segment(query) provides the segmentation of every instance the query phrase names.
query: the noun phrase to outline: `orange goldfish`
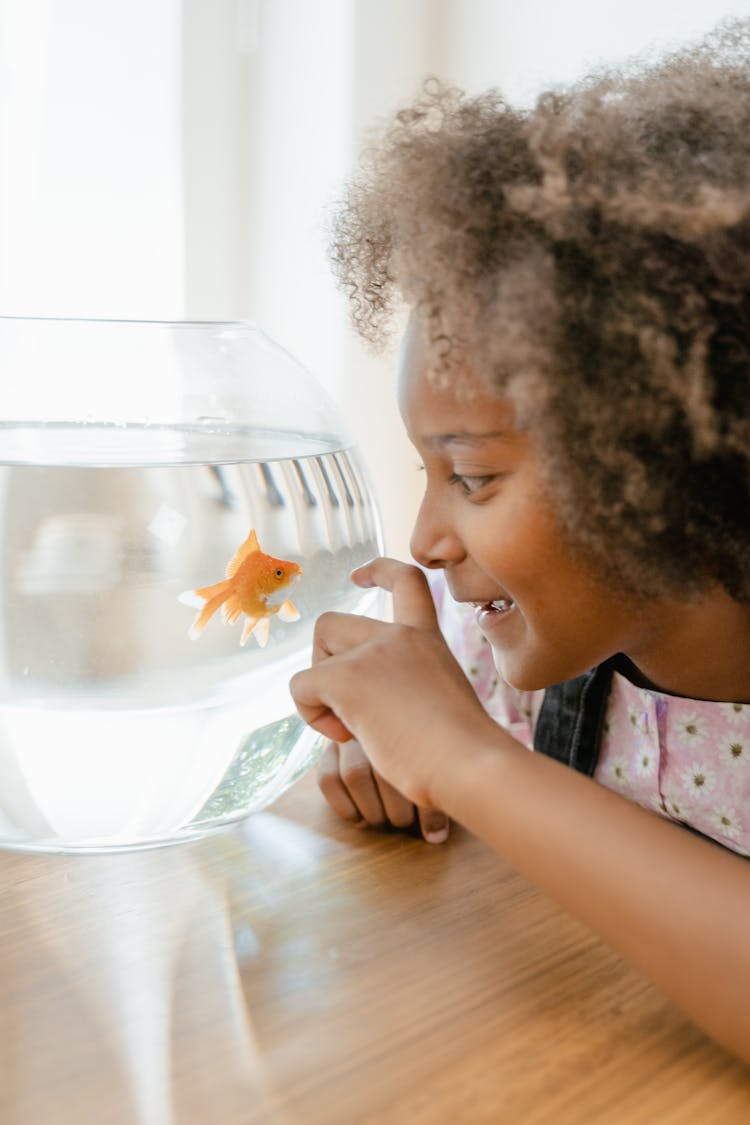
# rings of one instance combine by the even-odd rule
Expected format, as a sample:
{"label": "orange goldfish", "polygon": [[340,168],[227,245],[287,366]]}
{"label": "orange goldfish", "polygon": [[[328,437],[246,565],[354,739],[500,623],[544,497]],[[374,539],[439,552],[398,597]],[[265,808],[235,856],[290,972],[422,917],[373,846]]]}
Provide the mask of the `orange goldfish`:
{"label": "orange goldfish", "polygon": [[255,531],[252,529],[227,566],[225,579],[214,584],[183,593],[178,599],[183,603],[201,609],[189,630],[190,639],[197,639],[215,612],[221,607],[225,623],[232,624],[244,613],[246,620],[240,642],[244,646],[252,633],[261,647],[266,647],[270,629],[269,618],[277,613],[282,621],[297,621],[301,615],[289,599],[278,601],[279,594],[295,582],[302,573],[301,567],[295,562],[275,558],[261,551]]}

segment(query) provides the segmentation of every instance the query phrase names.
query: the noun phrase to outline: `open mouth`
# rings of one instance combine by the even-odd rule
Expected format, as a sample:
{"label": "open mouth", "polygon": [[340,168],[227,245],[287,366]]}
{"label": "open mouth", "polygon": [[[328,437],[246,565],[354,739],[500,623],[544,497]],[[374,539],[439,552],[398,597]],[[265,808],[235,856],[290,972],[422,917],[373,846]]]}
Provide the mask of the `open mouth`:
{"label": "open mouth", "polygon": [[480,607],[482,612],[507,613],[515,606],[515,602],[511,599],[501,598],[486,603]]}
{"label": "open mouth", "polygon": [[496,618],[504,616],[510,613],[515,607],[515,602],[510,598],[499,598],[494,600],[482,603],[474,602],[478,622],[489,617]]}

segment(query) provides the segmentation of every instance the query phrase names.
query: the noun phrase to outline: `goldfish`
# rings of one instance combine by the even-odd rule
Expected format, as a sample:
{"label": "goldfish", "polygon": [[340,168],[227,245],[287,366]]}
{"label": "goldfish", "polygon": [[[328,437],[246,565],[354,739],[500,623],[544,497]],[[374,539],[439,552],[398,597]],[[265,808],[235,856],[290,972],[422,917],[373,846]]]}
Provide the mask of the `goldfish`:
{"label": "goldfish", "polygon": [[300,613],[289,599],[278,600],[281,594],[297,581],[303,570],[296,562],[279,559],[263,552],[260,548],[255,530],[251,530],[226,567],[226,577],[221,581],[181,594],[177,600],[200,610],[188,632],[191,639],[197,639],[215,612],[221,607],[225,624],[232,624],[244,613],[246,620],[240,641],[243,647],[252,633],[261,648],[267,644],[270,629],[269,618],[277,614],[281,620],[289,622],[299,620]]}

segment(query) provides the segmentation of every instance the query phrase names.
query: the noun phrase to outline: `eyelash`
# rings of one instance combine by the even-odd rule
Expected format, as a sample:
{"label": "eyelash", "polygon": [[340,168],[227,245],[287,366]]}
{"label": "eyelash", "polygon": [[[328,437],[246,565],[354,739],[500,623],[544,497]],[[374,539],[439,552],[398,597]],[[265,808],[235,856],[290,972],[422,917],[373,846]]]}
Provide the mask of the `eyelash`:
{"label": "eyelash", "polygon": [[[474,476],[455,473],[451,473],[448,479],[449,486],[459,486],[462,490],[465,496],[469,497],[480,491],[487,484],[497,479],[499,474],[491,474]],[[424,464],[417,464],[415,467],[417,472],[424,472],[425,468]],[[468,482],[473,482],[473,485]]]}
{"label": "eyelash", "polygon": [[474,476],[452,473],[449,478],[448,484],[459,486],[467,497],[472,496],[479,492],[488,483],[496,480],[496,474],[488,475]]}

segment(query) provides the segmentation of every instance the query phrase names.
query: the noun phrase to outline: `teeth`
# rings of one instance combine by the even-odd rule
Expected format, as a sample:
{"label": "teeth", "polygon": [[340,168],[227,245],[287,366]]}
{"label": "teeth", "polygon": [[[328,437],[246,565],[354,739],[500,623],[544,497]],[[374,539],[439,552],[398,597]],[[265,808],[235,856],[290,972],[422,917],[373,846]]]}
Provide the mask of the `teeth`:
{"label": "teeth", "polygon": [[478,609],[487,607],[498,611],[499,612],[506,612],[515,606],[515,602],[511,599],[500,598],[489,602],[474,602],[470,603]]}

